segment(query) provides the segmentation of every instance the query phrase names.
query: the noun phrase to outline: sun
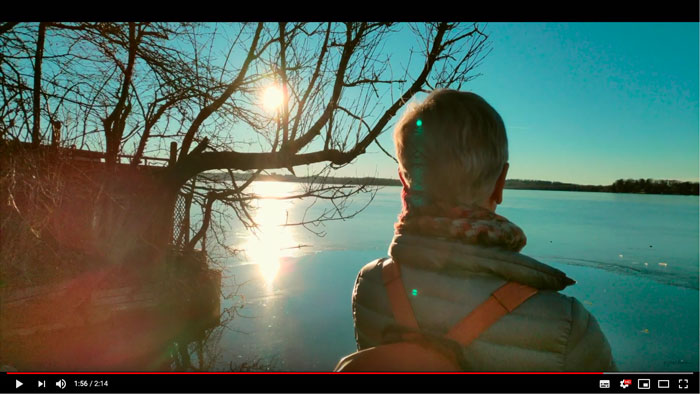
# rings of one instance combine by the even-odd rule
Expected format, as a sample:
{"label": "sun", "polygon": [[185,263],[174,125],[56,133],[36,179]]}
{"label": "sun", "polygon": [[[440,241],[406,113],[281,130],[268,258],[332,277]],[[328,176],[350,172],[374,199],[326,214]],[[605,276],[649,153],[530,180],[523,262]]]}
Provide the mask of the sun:
{"label": "sun", "polygon": [[262,102],[263,106],[267,111],[272,112],[278,111],[283,104],[285,100],[285,94],[283,89],[278,85],[274,84],[269,86],[264,90],[262,98]]}

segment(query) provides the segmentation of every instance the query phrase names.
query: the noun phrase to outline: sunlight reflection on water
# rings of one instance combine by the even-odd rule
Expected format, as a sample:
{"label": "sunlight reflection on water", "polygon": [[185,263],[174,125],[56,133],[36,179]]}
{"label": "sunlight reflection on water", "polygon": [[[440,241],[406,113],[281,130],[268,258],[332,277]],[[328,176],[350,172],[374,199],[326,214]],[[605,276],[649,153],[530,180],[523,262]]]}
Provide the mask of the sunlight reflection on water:
{"label": "sunlight reflection on water", "polygon": [[282,197],[292,194],[297,188],[297,184],[281,182],[259,182],[254,185],[254,192],[259,195],[270,198],[257,200],[257,208],[254,213],[254,220],[259,226],[258,231],[254,234],[249,235],[244,246],[245,253],[249,263],[257,264],[261,277],[270,289],[280,270],[282,259],[294,256],[295,248],[298,244],[293,237],[292,227],[283,226],[287,220],[288,214],[294,204],[294,200],[275,199],[275,197]]}

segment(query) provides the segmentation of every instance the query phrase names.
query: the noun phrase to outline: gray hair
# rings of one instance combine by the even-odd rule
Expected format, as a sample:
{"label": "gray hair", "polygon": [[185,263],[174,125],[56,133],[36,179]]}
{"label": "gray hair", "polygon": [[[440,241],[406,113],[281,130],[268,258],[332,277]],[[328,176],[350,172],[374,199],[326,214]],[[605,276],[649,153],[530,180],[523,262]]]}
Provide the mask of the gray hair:
{"label": "gray hair", "polygon": [[394,140],[400,170],[413,195],[422,196],[423,202],[445,202],[453,204],[483,203],[489,197],[499,176],[508,160],[508,144],[504,122],[496,110],[481,97],[473,93],[446,89],[434,90],[422,103],[410,105],[395,127]]}

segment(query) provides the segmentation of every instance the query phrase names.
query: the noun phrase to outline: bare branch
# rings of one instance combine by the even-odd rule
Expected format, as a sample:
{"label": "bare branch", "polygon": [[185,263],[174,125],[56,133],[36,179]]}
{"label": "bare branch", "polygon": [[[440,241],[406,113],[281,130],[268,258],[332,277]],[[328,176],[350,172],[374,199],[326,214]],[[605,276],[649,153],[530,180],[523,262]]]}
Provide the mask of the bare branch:
{"label": "bare branch", "polygon": [[5,22],[0,25],[0,35],[1,35],[9,31],[15,26],[19,23],[17,22]]}
{"label": "bare branch", "polygon": [[229,85],[223,94],[218,97],[214,102],[201,110],[186,133],[184,137],[179,158],[181,160],[188,154],[191,143],[201,124],[213,113],[238,89],[246,75],[251,62],[256,58],[256,51],[263,26],[263,24],[259,23],[256,30],[246,58],[236,78]]}

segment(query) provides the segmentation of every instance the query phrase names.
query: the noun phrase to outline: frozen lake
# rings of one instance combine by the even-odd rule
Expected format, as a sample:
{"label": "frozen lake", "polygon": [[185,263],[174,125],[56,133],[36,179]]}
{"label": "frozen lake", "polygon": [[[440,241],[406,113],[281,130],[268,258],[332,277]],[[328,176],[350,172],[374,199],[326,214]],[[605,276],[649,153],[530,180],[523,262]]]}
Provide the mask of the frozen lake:
{"label": "frozen lake", "polygon": [[[574,192],[507,190],[497,212],[520,226],[529,239],[522,252],[565,272],[578,282],[562,292],[578,298],[596,317],[610,342],[619,368],[625,371],[698,371],[698,235],[698,196],[638,195]],[[233,224],[223,241],[232,248],[246,251],[224,261],[226,283],[223,294],[238,293],[222,302],[224,308],[238,305],[237,315],[214,335],[209,355],[218,370],[260,357],[278,370],[299,371],[330,371],[340,358],[356,349],[350,302],[352,288],[359,269],[369,261],[384,256],[393,234],[393,224],[400,210],[399,187],[383,187],[366,210],[350,220],[326,222],[321,229],[328,235],[319,238],[302,227],[278,227],[285,219],[298,221],[309,206],[309,201],[262,200],[254,218],[262,225],[259,238],[254,237],[239,225]],[[293,193],[299,185],[293,183],[259,182],[253,186],[263,195]],[[330,206],[320,201],[308,210],[308,218]],[[361,195],[354,201],[357,208],[366,201]]]}

